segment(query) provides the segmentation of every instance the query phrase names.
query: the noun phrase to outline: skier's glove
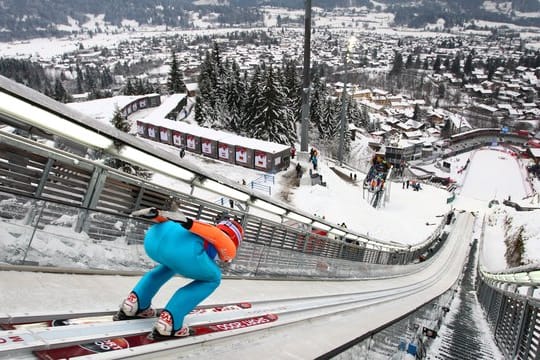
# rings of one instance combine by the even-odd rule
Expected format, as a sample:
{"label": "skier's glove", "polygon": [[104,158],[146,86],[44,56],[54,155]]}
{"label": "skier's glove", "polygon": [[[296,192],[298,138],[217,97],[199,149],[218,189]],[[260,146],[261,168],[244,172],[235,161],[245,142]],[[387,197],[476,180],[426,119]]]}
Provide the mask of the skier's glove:
{"label": "skier's glove", "polygon": [[159,211],[156,207],[152,207],[150,208],[146,208],[135,211],[130,214],[133,216],[144,218],[147,219],[152,219],[158,216],[159,215]]}
{"label": "skier's glove", "polygon": [[140,217],[146,219],[152,220],[159,223],[164,222],[170,220],[180,223],[184,228],[189,229],[191,228],[193,221],[185,216],[185,214],[179,210],[173,211],[160,210],[154,207],[142,209],[132,212],[132,216]]}

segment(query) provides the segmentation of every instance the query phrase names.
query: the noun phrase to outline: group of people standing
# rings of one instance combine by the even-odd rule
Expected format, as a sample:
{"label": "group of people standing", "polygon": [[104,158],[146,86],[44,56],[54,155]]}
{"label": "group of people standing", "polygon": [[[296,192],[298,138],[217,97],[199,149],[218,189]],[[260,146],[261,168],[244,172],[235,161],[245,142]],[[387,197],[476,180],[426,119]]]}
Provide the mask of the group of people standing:
{"label": "group of people standing", "polygon": [[[316,149],[312,147],[309,152],[310,156],[309,157],[309,161],[312,165],[313,169],[313,171],[317,171],[318,167],[318,157],[319,153]],[[297,177],[300,178],[303,172],[302,166],[301,165],[299,161],[295,167]],[[291,159],[294,159],[296,154],[296,149],[293,145],[290,150],[291,152]]]}
{"label": "group of people standing", "polygon": [[407,180],[403,180],[403,183],[402,188],[405,189],[409,189],[409,187],[412,187],[414,191],[418,191],[421,190],[421,186],[419,181],[413,180],[405,179]]}

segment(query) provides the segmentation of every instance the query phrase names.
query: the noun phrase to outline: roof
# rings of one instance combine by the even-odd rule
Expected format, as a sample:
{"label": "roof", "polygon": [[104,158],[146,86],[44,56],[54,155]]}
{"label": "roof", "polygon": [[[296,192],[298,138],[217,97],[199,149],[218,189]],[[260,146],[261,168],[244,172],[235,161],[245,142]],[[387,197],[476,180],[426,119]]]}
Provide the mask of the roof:
{"label": "roof", "polygon": [[531,148],[533,147],[529,148],[529,150],[531,153],[533,157],[538,158],[540,157],[540,148]]}
{"label": "roof", "polygon": [[404,133],[406,137],[410,139],[414,138],[418,138],[422,136],[422,132],[418,130],[414,130],[416,131],[407,131]]}
{"label": "roof", "polygon": [[148,118],[153,119],[165,118],[168,114],[176,108],[182,99],[186,98],[186,94],[173,94],[166,98],[164,102],[148,115]]}
{"label": "roof", "polygon": [[106,98],[87,101],[70,103],[66,104],[70,107],[87,115],[97,120],[108,122],[112,119],[116,110],[124,108],[127,105],[138,99],[147,97],[149,95],[141,95],[137,96],[117,96],[110,98]]}
{"label": "roof", "polygon": [[284,151],[290,151],[290,146],[280,144],[263,140],[244,137],[224,131],[219,131],[214,129],[202,127],[181,121],[176,121],[162,118],[164,119],[141,119],[140,122],[154,125],[177,131],[184,133],[193,135],[207,139],[217,141],[228,144],[233,145],[243,146],[247,148],[261,150],[271,153],[278,153]]}

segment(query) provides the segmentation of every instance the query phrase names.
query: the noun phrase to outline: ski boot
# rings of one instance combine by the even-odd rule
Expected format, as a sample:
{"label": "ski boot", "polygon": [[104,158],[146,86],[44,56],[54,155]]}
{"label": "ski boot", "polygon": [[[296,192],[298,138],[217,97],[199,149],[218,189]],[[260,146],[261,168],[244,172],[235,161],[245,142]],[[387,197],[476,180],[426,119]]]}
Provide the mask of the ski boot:
{"label": "ski boot", "polygon": [[138,299],[137,295],[133,292],[131,292],[128,297],[124,300],[117,313],[113,317],[113,321],[130,320],[134,319],[149,318],[155,317],[158,315],[156,310],[150,306],[150,307],[139,312]]}
{"label": "ski boot", "polygon": [[173,328],[173,324],[172,315],[167,311],[165,310],[161,312],[158,320],[154,326],[153,330],[148,336],[149,339],[156,341],[168,340],[178,338],[190,336],[195,334],[194,330],[188,326],[184,326],[174,332]]}

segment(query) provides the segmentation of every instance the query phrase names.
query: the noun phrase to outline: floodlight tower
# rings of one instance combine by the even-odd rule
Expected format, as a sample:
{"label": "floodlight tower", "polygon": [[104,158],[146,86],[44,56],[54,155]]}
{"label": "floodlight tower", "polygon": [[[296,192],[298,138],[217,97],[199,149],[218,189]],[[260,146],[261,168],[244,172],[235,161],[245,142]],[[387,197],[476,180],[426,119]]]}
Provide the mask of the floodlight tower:
{"label": "floodlight tower", "polygon": [[308,136],[310,107],[310,60],[311,22],[311,0],[305,0],[305,23],[304,54],[303,73],[302,96],[301,132],[301,151],[307,152],[309,139]]}

